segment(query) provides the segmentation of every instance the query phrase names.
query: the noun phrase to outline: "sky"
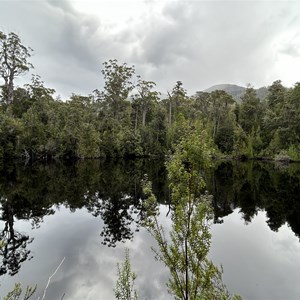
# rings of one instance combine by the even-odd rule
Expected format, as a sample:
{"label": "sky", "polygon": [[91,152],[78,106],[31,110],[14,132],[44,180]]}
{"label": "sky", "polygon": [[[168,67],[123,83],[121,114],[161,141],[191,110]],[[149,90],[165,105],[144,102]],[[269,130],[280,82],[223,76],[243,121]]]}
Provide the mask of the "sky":
{"label": "sky", "polygon": [[21,85],[30,81],[31,74],[40,75],[46,87],[54,88],[59,96],[66,99],[73,93],[84,95],[90,94],[94,89],[103,89],[102,64],[110,59],[116,59],[120,62],[135,66],[136,74],[141,75],[143,79],[156,82],[158,91],[166,94],[180,79],[190,95],[216,84],[230,83],[245,86],[249,83],[255,87],[267,86],[280,79],[287,86],[291,86],[300,80],[300,1],[241,1],[161,0],[76,0],[72,1],[60,0],[0,0],[0,30],[6,33],[13,31],[19,35],[24,45],[35,49],[31,61],[35,67],[24,77],[18,79],[17,84]]}

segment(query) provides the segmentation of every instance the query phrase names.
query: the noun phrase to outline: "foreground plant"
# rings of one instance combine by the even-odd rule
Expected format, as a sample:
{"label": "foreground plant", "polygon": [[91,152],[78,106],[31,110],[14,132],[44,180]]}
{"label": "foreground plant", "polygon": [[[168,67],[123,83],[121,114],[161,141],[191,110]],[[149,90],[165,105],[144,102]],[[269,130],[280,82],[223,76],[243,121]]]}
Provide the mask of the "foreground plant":
{"label": "foreground plant", "polygon": [[[22,294],[22,288],[20,283],[16,283],[12,291],[8,292],[9,293],[5,296],[4,296],[3,300],[19,300]],[[33,287],[31,287],[27,286],[26,289],[25,293],[22,299],[25,300],[27,300],[31,298],[34,294],[36,292],[37,286]],[[0,249],[4,247],[5,247],[5,242],[2,240],[0,240]]]}
{"label": "foreground plant", "polygon": [[211,241],[210,227],[213,219],[213,213],[210,204],[211,200],[211,196],[203,192],[205,184],[200,172],[203,167],[208,164],[208,159],[210,154],[210,150],[205,141],[205,132],[198,134],[193,132],[179,144],[173,157],[167,164],[168,174],[172,191],[171,196],[172,200],[171,211],[172,228],[168,234],[159,221],[159,212],[157,208],[157,203],[149,182],[144,182],[144,191],[147,197],[146,208],[148,212],[148,216],[145,221],[145,226],[157,242],[158,248],[153,250],[157,260],[162,261],[170,272],[170,277],[167,285],[169,293],[173,295],[175,299],[187,300],[214,299],[242,299],[238,296],[231,297],[222,281],[222,270],[215,266],[207,257],[209,252]]}
{"label": "foreground plant", "polygon": [[118,273],[118,277],[114,291],[116,299],[121,300],[138,300],[138,296],[137,292],[134,287],[134,283],[136,278],[136,274],[131,270],[131,265],[129,255],[129,250],[125,248],[125,261],[120,265],[118,262],[117,267]]}
{"label": "foreground plant", "polygon": [[23,297],[24,298],[20,298],[22,293],[22,288],[20,283],[16,283],[13,290],[8,293],[3,299],[4,300],[17,300],[21,299],[26,300],[30,299],[34,294],[36,290],[37,287],[35,285],[34,289],[33,287],[28,287],[27,285],[25,293]]}

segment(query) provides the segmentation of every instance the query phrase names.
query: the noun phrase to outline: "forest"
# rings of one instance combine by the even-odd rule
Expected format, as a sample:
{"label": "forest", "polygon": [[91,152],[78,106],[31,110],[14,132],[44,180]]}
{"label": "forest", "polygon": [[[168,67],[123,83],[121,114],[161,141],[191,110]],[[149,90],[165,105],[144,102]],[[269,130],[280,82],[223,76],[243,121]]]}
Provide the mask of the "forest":
{"label": "forest", "polygon": [[293,161],[299,160],[300,138],[300,83],[296,83],[292,88],[285,88],[279,79],[268,87],[267,95],[264,100],[259,99],[253,87],[248,86],[240,101],[235,101],[232,96],[221,90],[210,92],[199,92],[189,97],[182,81],[177,81],[165,97],[157,91],[155,82],[146,80],[137,75],[134,66],[113,59],[103,63],[101,73],[104,79],[104,86],[102,90],[94,90],[87,96],[72,94],[69,99],[54,98],[55,90],[46,86],[39,75],[33,75],[30,82],[21,87],[15,85],[16,78],[28,72],[33,67],[30,60],[33,50],[23,45],[19,36],[14,33],[5,34],[0,32],[0,73],[3,80],[0,90],[0,158],[23,158],[29,160],[96,158],[161,157],[172,153],[177,143],[192,129],[206,131],[207,141],[213,150],[213,157],[227,157],[243,159],[254,158]]}

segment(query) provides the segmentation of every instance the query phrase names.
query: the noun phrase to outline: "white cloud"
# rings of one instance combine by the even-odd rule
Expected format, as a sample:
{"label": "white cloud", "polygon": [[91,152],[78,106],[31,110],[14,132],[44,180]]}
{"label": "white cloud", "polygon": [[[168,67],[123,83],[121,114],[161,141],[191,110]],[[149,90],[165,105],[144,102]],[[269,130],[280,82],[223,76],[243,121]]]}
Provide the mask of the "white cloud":
{"label": "white cloud", "polygon": [[[111,58],[116,58],[120,61],[135,65],[138,74],[149,80],[154,80],[163,93],[172,88],[177,80],[181,80],[190,93],[220,83],[251,84],[258,86],[271,84],[273,80],[280,79],[286,84],[291,85],[299,80],[296,70],[299,66],[299,48],[300,2],[278,1],[171,1],[108,0],[94,1],[0,1],[0,29],[6,32],[14,31],[20,35],[25,45],[29,45],[36,51],[32,60],[36,68],[33,72],[41,75],[47,86],[54,88],[66,98],[73,92],[87,94],[96,88],[101,88],[103,84],[100,71],[101,63]],[[23,83],[25,79],[18,82]]]}

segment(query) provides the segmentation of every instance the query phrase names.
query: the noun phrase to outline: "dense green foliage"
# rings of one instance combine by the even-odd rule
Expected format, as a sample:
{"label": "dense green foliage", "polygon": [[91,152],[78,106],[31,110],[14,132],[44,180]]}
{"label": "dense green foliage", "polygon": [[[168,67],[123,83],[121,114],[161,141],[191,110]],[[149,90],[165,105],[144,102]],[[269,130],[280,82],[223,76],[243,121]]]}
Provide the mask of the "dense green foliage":
{"label": "dense green foliage", "polygon": [[[188,97],[181,81],[177,81],[165,99],[156,91],[154,82],[145,80],[135,74],[135,68],[125,63],[121,64],[116,60],[110,60],[103,64],[102,74],[104,78],[104,90],[96,90],[88,96],[74,95],[63,101],[54,98],[55,90],[46,87],[39,76],[33,76],[32,81],[22,87],[14,87],[14,76],[21,75],[33,66],[27,61],[31,54],[31,49],[24,46],[18,36],[13,33],[7,35],[0,33],[0,73],[4,81],[0,89],[0,157],[23,157],[27,159],[122,157],[161,156],[173,151],[180,138],[185,135],[187,126],[196,126],[200,121],[213,141],[216,153],[240,157],[268,157],[289,160],[299,160],[300,134],[300,83],[296,83],[293,88],[284,88],[280,81],[275,81],[268,89],[267,97],[262,100],[258,98],[254,89],[249,86],[239,104],[224,91],[214,91],[210,93],[200,92]],[[20,62],[16,67],[14,61]],[[15,70],[10,65],[15,66]]]}

